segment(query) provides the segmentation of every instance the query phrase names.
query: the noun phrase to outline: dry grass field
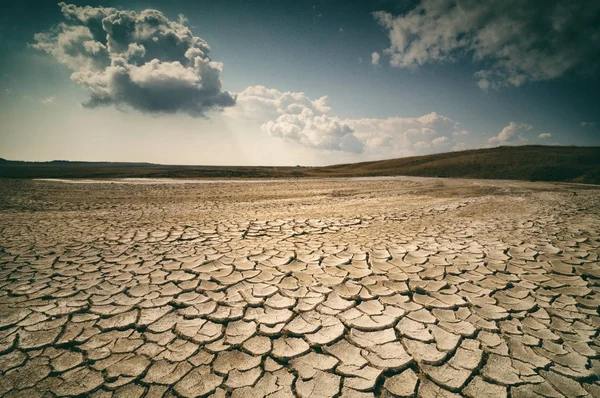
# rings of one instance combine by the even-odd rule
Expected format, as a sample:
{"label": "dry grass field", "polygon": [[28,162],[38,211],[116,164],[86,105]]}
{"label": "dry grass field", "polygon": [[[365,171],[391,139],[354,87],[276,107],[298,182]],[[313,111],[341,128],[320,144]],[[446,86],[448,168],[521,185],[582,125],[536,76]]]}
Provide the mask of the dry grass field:
{"label": "dry grass field", "polygon": [[288,178],[307,177],[320,178],[343,177],[388,176],[409,176],[498,179],[538,181],[570,182],[600,184],[600,147],[577,147],[528,145],[480,149],[378,161],[318,167],[200,166],[184,166],[143,163],[79,162],[56,161],[48,162],[25,162],[0,160],[0,178]]}
{"label": "dry grass field", "polygon": [[0,397],[87,396],[96,397],[427,397],[600,397],[600,262],[600,186],[533,182],[405,177],[392,179],[290,179],[262,182],[103,181],[75,184],[52,181],[0,179]]}

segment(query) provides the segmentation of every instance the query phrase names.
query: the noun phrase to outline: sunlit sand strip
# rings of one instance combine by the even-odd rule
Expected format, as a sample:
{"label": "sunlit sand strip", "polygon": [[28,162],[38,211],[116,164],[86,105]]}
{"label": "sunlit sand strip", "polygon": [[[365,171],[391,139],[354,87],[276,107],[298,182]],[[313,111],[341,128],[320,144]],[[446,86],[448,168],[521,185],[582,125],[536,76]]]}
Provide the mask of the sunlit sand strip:
{"label": "sunlit sand strip", "polygon": [[265,183],[296,182],[303,180],[336,181],[378,181],[411,180],[419,181],[422,180],[437,180],[442,178],[433,177],[395,176],[371,176],[367,177],[348,177],[314,178],[257,179],[191,179],[169,178],[109,178],[87,179],[74,179],[46,178],[32,179],[36,181],[57,182],[73,184],[132,184],[136,185],[159,184],[207,184],[230,183]]}
{"label": "sunlit sand strip", "polygon": [[228,183],[259,183],[282,182],[292,182],[293,180],[286,179],[276,180],[244,180],[240,179],[236,180],[228,179],[213,180],[205,179],[176,179],[166,178],[162,179],[146,178],[133,178],[111,179],[58,179],[51,178],[47,179],[34,179],[34,181],[38,181],[57,182],[73,184],[129,184],[138,185],[161,184],[205,184]]}

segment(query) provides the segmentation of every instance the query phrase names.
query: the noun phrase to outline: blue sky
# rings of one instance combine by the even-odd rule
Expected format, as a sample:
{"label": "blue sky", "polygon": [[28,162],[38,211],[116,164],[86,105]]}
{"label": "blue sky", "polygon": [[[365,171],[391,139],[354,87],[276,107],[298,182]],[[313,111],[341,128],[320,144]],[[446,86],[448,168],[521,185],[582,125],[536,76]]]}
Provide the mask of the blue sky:
{"label": "blue sky", "polygon": [[[29,1],[0,10],[0,48],[5,58],[0,66],[0,158],[32,160],[72,159],[77,160],[143,161],[176,164],[294,164],[314,165],[369,160],[491,146],[531,144],[600,145],[598,53],[600,49],[600,6],[582,1],[568,7],[560,2],[434,1],[397,1],[362,2],[130,1],[80,2],[75,6]],[[126,20],[130,29],[143,33],[121,38],[110,29]],[[98,20],[110,19],[105,31],[95,32],[89,14]],[[540,23],[532,24],[524,17],[545,11]],[[159,11],[158,26],[148,21],[149,9]]]}

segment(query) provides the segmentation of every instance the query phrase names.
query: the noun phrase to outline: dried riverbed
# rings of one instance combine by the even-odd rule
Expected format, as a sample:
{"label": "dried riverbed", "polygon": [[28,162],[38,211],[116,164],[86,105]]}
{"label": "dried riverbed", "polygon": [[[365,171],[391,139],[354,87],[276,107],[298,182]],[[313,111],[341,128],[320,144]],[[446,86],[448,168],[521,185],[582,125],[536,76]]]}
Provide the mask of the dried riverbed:
{"label": "dried riverbed", "polygon": [[149,397],[266,397],[455,397],[600,397],[600,316],[600,187],[576,185],[497,181],[403,178],[399,179],[355,179],[173,184],[165,180],[118,183],[68,184],[58,181],[0,180],[0,396],[33,398],[38,396]]}

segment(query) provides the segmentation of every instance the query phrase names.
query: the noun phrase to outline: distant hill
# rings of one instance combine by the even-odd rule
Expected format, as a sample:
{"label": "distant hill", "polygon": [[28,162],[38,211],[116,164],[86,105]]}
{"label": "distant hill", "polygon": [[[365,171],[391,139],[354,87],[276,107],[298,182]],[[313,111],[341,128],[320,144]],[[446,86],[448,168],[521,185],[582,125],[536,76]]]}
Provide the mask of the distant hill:
{"label": "distant hill", "polygon": [[600,184],[600,147],[542,146],[528,145],[530,146],[506,146],[494,148],[461,151],[422,156],[322,167],[320,172],[341,175],[371,175],[375,176],[388,175],[398,175],[467,178],[525,180],[536,181],[556,181]]}
{"label": "distant hill", "polygon": [[401,175],[416,176],[495,179],[509,179],[539,181],[573,182],[595,184],[600,184],[600,147],[542,146],[526,146],[489,148],[394,159],[319,167],[194,166],[161,165],[146,163],[78,162],[63,161],[41,162],[0,161],[0,178],[269,178],[389,176]]}

